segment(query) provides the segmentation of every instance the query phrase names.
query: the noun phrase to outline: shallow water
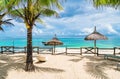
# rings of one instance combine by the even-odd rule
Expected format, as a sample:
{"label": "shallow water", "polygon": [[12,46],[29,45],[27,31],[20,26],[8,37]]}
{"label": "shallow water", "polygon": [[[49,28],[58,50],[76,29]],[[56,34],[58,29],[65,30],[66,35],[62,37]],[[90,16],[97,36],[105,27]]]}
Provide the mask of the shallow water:
{"label": "shallow water", "polygon": [[[60,38],[58,39],[60,40],[65,44],[61,46],[58,47],[67,47],[65,46],[70,47],[93,47],[94,46],[94,42],[92,41],[88,41],[84,40],[84,36],[80,37],[74,37]],[[119,44],[120,40],[120,37],[114,36],[108,36],[108,40],[97,40],[97,47],[103,48],[107,48],[116,47],[120,46],[120,42]],[[3,38],[1,39],[0,40],[0,46],[17,46],[22,47],[27,45],[27,43],[26,38],[12,38],[8,39],[10,38],[5,39],[7,38]],[[38,46],[43,47],[44,45],[43,46],[42,41],[48,41],[52,38],[39,37],[41,38],[33,38],[33,46]]]}

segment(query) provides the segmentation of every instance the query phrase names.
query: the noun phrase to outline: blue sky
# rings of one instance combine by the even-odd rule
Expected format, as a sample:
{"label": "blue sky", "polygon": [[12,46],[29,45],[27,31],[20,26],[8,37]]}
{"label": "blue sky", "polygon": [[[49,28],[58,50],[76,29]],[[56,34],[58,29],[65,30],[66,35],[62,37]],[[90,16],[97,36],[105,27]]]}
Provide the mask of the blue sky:
{"label": "blue sky", "polygon": [[[92,3],[90,1],[92,0],[68,0],[64,3],[63,4],[64,10],[62,11],[58,11],[60,16],[60,18],[50,17],[43,17],[42,19],[45,23],[46,24],[42,25],[38,23],[37,22],[37,27],[34,27],[33,30],[33,35],[34,37],[41,36],[50,36],[56,34],[60,36],[76,36],[87,35],[93,31],[95,25],[97,27],[97,31],[98,31],[103,34],[108,35],[120,35],[120,10],[116,10],[112,8],[100,8],[98,9],[94,8]],[[3,37],[26,37],[26,29],[24,23],[18,22],[14,20],[11,22],[13,22],[15,26],[13,27],[7,27],[3,26],[5,30],[5,32],[0,32],[0,36]],[[9,18],[7,17],[6,17],[4,18]]]}

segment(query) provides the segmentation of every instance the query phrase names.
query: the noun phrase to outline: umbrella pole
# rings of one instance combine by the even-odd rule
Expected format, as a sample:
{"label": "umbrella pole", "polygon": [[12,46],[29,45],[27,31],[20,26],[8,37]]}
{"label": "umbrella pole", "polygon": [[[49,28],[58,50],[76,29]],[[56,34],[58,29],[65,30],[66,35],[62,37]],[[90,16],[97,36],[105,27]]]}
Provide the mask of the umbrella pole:
{"label": "umbrella pole", "polygon": [[94,40],[94,52],[96,55],[96,40]]}
{"label": "umbrella pole", "polygon": [[53,54],[55,54],[55,44],[54,46],[54,50]]}

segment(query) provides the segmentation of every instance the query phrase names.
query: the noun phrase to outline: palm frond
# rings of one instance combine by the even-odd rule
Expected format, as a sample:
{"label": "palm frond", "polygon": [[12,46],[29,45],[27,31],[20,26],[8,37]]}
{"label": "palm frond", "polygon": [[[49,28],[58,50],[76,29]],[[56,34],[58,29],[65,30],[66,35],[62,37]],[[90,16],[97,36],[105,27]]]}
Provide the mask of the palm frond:
{"label": "palm frond", "polygon": [[24,17],[24,9],[20,8],[21,9],[15,9],[9,12],[9,15],[13,17],[25,18]]}
{"label": "palm frond", "polygon": [[[54,8],[55,7],[59,9],[59,10],[63,10],[62,4],[61,6],[60,0],[51,0],[51,2]],[[61,0],[61,1],[65,1],[66,0]],[[54,7],[54,5],[55,5],[55,6]]]}
{"label": "palm frond", "polygon": [[42,24],[44,24],[44,21],[39,18],[35,21],[38,22]]}
{"label": "palm frond", "polygon": [[10,26],[14,26],[14,24],[8,21],[12,20],[13,19],[9,19],[2,21],[1,19],[0,24],[0,30],[4,31],[4,28],[3,30],[2,25]]}
{"label": "palm frond", "polygon": [[63,10],[63,8],[60,3],[57,3],[58,8],[61,10]]}
{"label": "palm frond", "polygon": [[[35,4],[40,6],[50,6],[51,4],[51,0],[38,0],[38,2],[37,0]],[[42,5],[40,5],[40,4],[41,4]]]}
{"label": "palm frond", "polygon": [[7,14],[5,13],[4,13],[0,15],[0,20]]}
{"label": "palm frond", "polygon": [[98,8],[98,7],[103,6],[107,6],[108,8],[108,6],[116,8],[120,7],[120,0],[93,0],[93,2],[94,6]]}
{"label": "palm frond", "polygon": [[41,10],[41,14],[45,16],[50,16],[54,15],[58,16],[58,13],[55,11],[50,9],[44,8],[46,9]]}
{"label": "palm frond", "polygon": [[1,27],[3,26],[0,26],[0,30],[3,31],[5,30]]}
{"label": "palm frond", "polygon": [[14,26],[14,24],[10,22],[6,21],[4,21],[3,24],[6,25],[10,26]]}

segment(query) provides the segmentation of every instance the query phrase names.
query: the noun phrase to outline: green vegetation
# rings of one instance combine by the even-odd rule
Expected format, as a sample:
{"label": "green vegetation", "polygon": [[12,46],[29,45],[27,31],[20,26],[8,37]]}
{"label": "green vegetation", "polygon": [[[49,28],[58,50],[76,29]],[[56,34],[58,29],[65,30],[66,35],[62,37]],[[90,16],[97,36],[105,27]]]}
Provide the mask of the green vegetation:
{"label": "green vegetation", "polygon": [[116,9],[120,7],[120,0],[93,0],[93,2],[94,6],[98,8],[98,7],[102,6],[101,7],[105,6],[108,7],[112,7]]}

